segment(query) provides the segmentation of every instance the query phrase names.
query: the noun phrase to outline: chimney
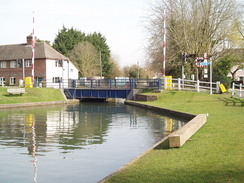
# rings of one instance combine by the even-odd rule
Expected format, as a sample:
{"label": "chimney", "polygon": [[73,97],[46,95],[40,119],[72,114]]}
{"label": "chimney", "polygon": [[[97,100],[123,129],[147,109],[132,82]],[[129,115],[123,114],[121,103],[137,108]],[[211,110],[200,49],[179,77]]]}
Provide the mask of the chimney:
{"label": "chimney", "polygon": [[[33,36],[31,34],[26,37],[27,39],[27,45],[32,45],[32,40]],[[34,40],[35,42],[36,38],[36,36]]]}

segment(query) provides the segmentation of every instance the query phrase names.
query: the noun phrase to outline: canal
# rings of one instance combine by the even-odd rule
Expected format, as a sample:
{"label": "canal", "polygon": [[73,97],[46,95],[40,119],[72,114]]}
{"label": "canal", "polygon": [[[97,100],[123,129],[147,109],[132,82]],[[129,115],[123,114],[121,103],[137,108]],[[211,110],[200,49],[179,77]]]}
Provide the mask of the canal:
{"label": "canal", "polygon": [[55,182],[64,183],[69,182],[76,183],[80,182],[89,183],[93,183],[98,181],[115,171],[128,162],[155,144],[168,134],[184,125],[187,121],[180,119],[175,119],[133,106],[126,105],[121,101],[113,103],[82,103],[78,104],[38,107],[30,107],[14,109],[1,109],[0,112],[0,182],[36,183],[51,182]]}

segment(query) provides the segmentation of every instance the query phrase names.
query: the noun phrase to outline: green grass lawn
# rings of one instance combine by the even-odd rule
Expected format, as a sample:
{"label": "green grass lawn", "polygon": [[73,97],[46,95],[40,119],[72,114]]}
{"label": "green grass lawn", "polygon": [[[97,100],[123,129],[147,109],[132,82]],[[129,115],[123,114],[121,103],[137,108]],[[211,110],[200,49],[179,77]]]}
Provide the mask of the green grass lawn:
{"label": "green grass lawn", "polygon": [[128,183],[184,183],[237,183],[244,182],[244,100],[231,98],[230,94],[209,94],[189,92],[179,91],[164,91],[158,95],[158,100],[153,102],[146,102],[147,104],[194,114],[201,114],[209,113],[208,122],[180,148],[164,149],[155,148],[145,155],[105,182]]}
{"label": "green grass lawn", "polygon": [[34,102],[42,102],[55,101],[59,101],[64,100],[60,91],[58,90],[60,89],[46,88],[27,88],[25,89],[27,93],[26,93],[21,96],[17,94],[15,95],[9,95],[7,92],[7,88],[3,87],[0,87],[0,105],[3,104],[25,103]]}

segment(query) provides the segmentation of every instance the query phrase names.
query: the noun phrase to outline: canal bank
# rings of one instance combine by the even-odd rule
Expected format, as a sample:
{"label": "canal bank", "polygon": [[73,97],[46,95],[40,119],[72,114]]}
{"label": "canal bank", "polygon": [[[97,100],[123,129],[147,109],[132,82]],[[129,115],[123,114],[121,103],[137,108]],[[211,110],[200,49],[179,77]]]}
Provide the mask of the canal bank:
{"label": "canal bank", "polygon": [[206,114],[198,115],[182,112],[177,111],[164,108],[145,104],[146,103],[140,103],[133,101],[129,100],[125,100],[125,104],[135,106],[142,108],[147,109],[151,111],[158,112],[163,115],[166,114],[169,116],[172,116],[182,118],[189,120],[189,122],[185,125],[171,134],[165,137],[161,140],[135,158],[129,162],[127,163],[116,171],[107,176],[103,179],[98,182],[99,183],[103,183],[107,181],[112,177],[124,170],[132,164],[141,158],[149,152],[154,149],[168,149],[174,147],[180,147],[205,124],[207,120],[207,116]]}
{"label": "canal bank", "polygon": [[59,101],[43,102],[37,102],[23,103],[7,104],[2,104],[0,105],[0,109],[14,108],[29,107],[44,106],[54,105],[67,104],[71,104],[78,103],[81,101],[73,99],[75,100],[67,100]]}
{"label": "canal bank", "polygon": [[242,99],[231,98],[231,94],[212,95],[201,93],[187,92],[181,91],[177,92],[173,91],[164,91],[159,94],[159,98],[158,101],[148,102],[149,105],[196,114],[205,114],[209,113],[208,122],[196,133],[189,140],[183,147],[166,149],[155,148],[148,152],[142,157],[121,171],[110,178],[106,183],[111,183],[118,182],[122,183],[135,182],[187,182],[204,183],[211,182],[235,182],[239,183],[243,182],[244,176],[243,172],[244,168],[243,159],[244,161],[243,151],[244,147],[243,140],[243,130],[244,126],[243,119],[243,106],[244,100]]}
{"label": "canal bank", "polygon": [[17,95],[19,94],[13,95],[9,95],[7,92],[7,88],[3,87],[1,88],[0,89],[0,109],[28,107],[40,106],[51,105],[57,105],[64,104],[79,103],[79,100],[74,99],[70,99],[68,101],[62,90],[50,88],[25,88],[25,93],[22,95]]}

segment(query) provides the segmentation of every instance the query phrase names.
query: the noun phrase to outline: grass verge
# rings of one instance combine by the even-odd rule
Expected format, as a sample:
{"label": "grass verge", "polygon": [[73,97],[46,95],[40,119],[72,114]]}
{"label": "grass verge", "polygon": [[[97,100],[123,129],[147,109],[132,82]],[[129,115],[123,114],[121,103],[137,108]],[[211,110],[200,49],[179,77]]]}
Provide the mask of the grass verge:
{"label": "grass verge", "polygon": [[62,95],[60,91],[58,89],[48,88],[27,88],[25,89],[27,93],[26,93],[21,96],[17,94],[15,95],[9,95],[7,92],[7,88],[3,87],[0,87],[0,105],[3,104],[25,103],[36,102],[40,102],[59,101],[64,100]]}
{"label": "grass verge", "polygon": [[169,183],[173,182],[178,183],[236,183],[244,182],[244,144],[243,142],[244,138],[244,100],[231,98],[229,94],[213,95],[201,93],[178,91],[163,91],[159,96],[158,101],[146,102],[151,105],[195,114],[209,113],[208,121],[196,134],[192,136],[190,140],[180,148],[164,149],[155,148],[138,160],[105,182],[110,183],[118,182],[123,183],[134,183],[138,182],[143,183]]}

